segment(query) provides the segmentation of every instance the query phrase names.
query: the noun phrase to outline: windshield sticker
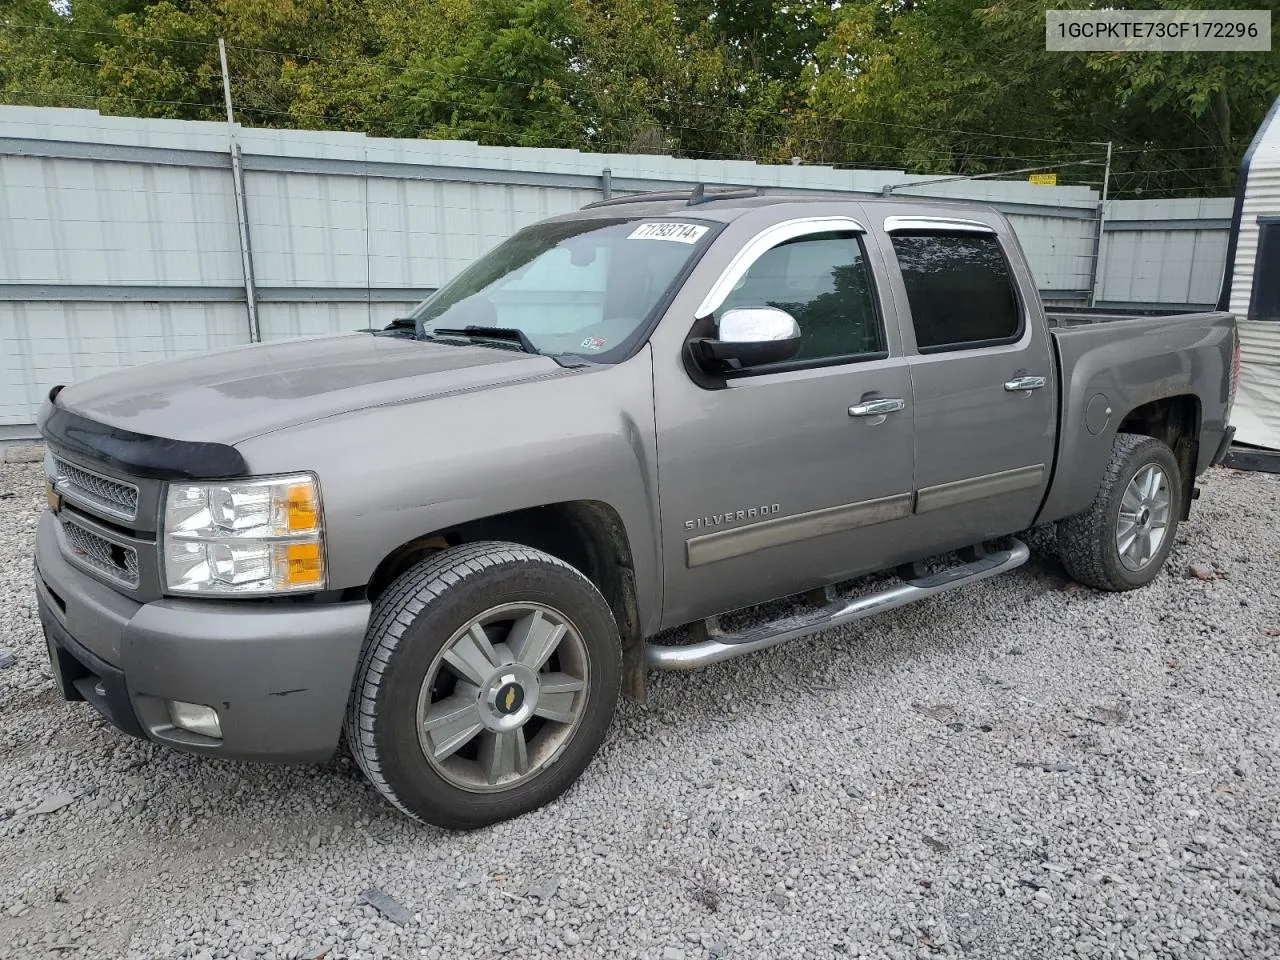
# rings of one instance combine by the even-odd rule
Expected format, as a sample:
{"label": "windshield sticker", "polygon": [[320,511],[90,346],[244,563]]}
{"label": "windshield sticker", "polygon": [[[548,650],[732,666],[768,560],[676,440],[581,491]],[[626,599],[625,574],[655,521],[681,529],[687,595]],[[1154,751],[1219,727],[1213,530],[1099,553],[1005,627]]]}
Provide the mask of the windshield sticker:
{"label": "windshield sticker", "polygon": [[641,239],[666,240],[689,244],[694,244],[708,231],[709,227],[685,223],[673,222],[642,223],[629,234],[628,239]]}
{"label": "windshield sticker", "polygon": [[587,337],[580,345],[582,349],[597,351],[603,349],[606,345],[606,339],[598,337]]}

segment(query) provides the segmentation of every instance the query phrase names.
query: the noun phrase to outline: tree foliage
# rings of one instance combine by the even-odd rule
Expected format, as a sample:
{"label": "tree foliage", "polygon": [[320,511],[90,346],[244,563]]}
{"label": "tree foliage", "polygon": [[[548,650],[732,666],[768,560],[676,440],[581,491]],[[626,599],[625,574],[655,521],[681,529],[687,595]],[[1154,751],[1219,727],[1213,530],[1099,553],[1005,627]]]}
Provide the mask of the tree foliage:
{"label": "tree foliage", "polygon": [[[360,130],[374,135],[470,139],[484,143],[727,158],[881,166],[937,174],[983,174],[1056,164],[1064,182],[1098,182],[1104,142],[1115,144],[1115,193],[1127,196],[1230,191],[1244,147],[1280,88],[1280,58],[1272,54],[1063,54],[1044,51],[1044,3],[1026,0],[404,0],[0,0],[0,97],[4,102],[91,107],[115,114],[216,120],[224,114],[217,38],[227,42],[236,118],[252,125]],[[1251,8],[1254,0],[1215,0],[1215,7]],[[1186,0],[1144,0],[1143,6],[1177,8]]]}

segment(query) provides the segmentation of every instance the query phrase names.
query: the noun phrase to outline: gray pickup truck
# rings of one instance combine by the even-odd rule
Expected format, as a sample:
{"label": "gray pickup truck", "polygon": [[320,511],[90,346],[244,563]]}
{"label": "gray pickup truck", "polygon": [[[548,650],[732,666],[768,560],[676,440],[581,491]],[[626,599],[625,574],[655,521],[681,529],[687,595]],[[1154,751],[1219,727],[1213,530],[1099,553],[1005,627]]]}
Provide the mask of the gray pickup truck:
{"label": "gray pickup truck", "polygon": [[[1226,452],[1238,341],[1230,314],[1133,317],[1047,313],[1005,217],[979,205],[745,195],[697,191],[614,199],[522,229],[387,329],[260,345],[130,369],[52,391],[39,416],[47,447],[48,509],[37,526],[38,603],[57,682],[67,700],[86,700],[124,731],[197,754],[246,759],[321,761],[344,739],[373,786],[409,816],[453,828],[478,827],[552,801],[586,769],[607,731],[620,693],[642,699],[647,669],[686,670],[745,654],[1012,570],[1029,557],[1016,532],[1054,522],[1067,572],[1105,591],[1138,588],[1157,576],[1196,494],[1194,479]],[[804,612],[735,632],[719,616],[790,595],[805,599]]]}

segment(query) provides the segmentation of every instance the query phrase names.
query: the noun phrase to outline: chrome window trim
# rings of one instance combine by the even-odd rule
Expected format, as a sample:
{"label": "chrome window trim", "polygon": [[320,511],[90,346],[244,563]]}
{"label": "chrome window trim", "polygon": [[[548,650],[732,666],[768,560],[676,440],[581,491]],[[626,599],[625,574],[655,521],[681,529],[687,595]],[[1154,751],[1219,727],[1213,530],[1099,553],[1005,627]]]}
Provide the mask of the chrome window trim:
{"label": "chrome window trim", "polygon": [[[954,233],[969,233],[992,236],[1008,268],[1008,278],[1020,316],[1020,332],[1016,338],[997,341],[978,341],[962,342],[920,349],[908,298],[906,313],[914,351],[910,356],[914,362],[950,356],[959,353],[973,353],[979,351],[1003,352],[1022,351],[1029,347],[1035,334],[1031,306],[1027,302],[1015,271],[1015,265],[1004,240],[995,229],[975,221],[945,220],[934,218],[890,217],[885,220],[886,232],[890,221],[929,221],[933,227],[900,227],[896,229],[933,229],[941,231],[943,224],[970,223],[983,229],[945,228]],[[895,265],[901,282],[901,270],[896,251],[892,251]]]}
{"label": "chrome window trim", "polygon": [[998,230],[989,224],[980,221],[964,219],[915,216],[892,216],[885,218],[883,226],[885,233],[891,233],[897,231],[945,231],[996,234]]}
{"label": "chrome window trim", "polygon": [[844,216],[825,216],[800,218],[779,222],[763,229],[742,246],[712,285],[695,313],[695,319],[702,319],[711,315],[718,309],[741,278],[764,253],[781,243],[808,235],[836,232],[848,232],[867,233],[866,228],[857,220]]}

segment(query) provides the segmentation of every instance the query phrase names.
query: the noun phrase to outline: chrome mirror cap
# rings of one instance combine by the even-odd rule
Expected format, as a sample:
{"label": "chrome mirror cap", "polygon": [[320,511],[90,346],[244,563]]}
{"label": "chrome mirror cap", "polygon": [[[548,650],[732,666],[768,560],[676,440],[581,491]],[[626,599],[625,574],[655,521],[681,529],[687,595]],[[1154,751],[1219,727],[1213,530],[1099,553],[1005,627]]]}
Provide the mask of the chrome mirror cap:
{"label": "chrome mirror cap", "polygon": [[730,308],[720,318],[716,337],[697,339],[690,344],[695,362],[706,372],[722,375],[792,360],[800,350],[802,343],[801,332],[796,319],[783,310],[767,307]]}
{"label": "chrome mirror cap", "polygon": [[725,312],[719,321],[717,339],[722,343],[730,344],[767,343],[800,339],[801,333],[798,322],[788,313],[778,308],[766,307],[733,308]]}

